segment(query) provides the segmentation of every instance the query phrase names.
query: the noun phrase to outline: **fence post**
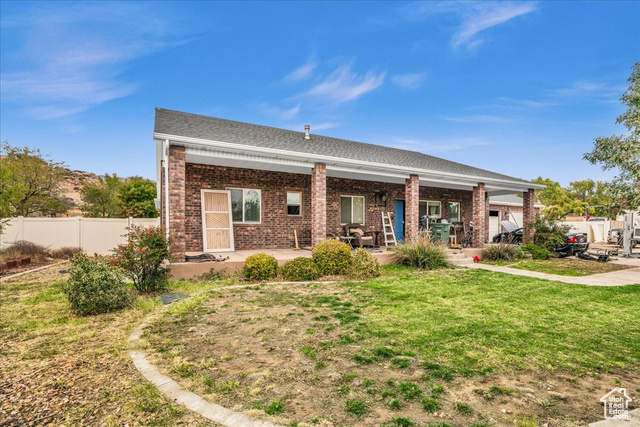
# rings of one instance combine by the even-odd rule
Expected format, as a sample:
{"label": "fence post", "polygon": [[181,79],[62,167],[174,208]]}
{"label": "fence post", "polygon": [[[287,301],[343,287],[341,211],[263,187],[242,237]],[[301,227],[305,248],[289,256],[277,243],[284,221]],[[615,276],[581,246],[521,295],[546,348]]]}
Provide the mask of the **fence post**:
{"label": "fence post", "polygon": [[78,216],[77,218],[78,222],[78,247],[84,250],[83,246],[82,245],[82,221],[83,217],[82,216]]}
{"label": "fence post", "polygon": [[24,223],[23,221],[24,217],[22,216],[18,216],[17,221],[18,219],[18,239],[16,240],[24,240]]}
{"label": "fence post", "polygon": [[128,218],[127,227],[129,232],[133,224],[133,219],[130,215]]}

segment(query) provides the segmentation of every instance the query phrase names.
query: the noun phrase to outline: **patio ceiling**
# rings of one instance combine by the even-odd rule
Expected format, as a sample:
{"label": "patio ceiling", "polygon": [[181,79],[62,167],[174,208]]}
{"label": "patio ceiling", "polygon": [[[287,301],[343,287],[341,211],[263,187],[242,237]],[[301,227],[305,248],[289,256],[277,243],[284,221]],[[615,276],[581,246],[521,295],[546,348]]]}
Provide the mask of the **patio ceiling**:
{"label": "patio ceiling", "polygon": [[[391,183],[404,185],[410,174],[417,174],[420,178],[420,185],[424,186],[472,191],[473,186],[480,182],[485,182],[485,191],[491,196],[517,193],[525,191],[530,188],[539,186],[535,184],[459,175],[427,170],[412,170],[396,166],[353,161],[349,159],[331,158],[320,156],[312,158],[304,153],[280,152],[273,150],[252,152],[245,146],[238,148],[226,146],[216,146],[215,142],[204,144],[199,141],[178,141],[171,139],[171,145],[186,146],[186,162],[191,163],[292,173],[310,175],[312,169],[316,163],[324,163],[327,167],[327,177]],[[160,145],[161,140],[156,139]]]}

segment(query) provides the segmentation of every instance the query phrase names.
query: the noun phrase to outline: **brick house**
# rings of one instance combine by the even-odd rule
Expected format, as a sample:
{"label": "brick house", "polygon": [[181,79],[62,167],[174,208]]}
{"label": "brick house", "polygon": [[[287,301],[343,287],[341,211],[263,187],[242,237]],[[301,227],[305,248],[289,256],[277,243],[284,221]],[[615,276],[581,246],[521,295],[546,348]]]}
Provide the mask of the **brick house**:
{"label": "brick house", "polygon": [[423,214],[465,222],[474,221],[474,246],[480,247],[488,240],[489,196],[523,193],[524,224],[528,223],[534,216],[534,190],[543,186],[520,179],[411,151],[311,134],[308,125],[303,133],[293,131],[156,108],[154,134],[156,145],[158,195],[161,205],[162,223],[173,240],[172,251],[176,261],[183,260],[186,252],[206,252],[293,247],[295,229],[301,246],[313,246],[325,239],[328,233],[340,235],[344,223],[360,223],[365,231],[382,230],[381,212],[394,212],[397,237],[410,239],[418,234],[419,218]]}

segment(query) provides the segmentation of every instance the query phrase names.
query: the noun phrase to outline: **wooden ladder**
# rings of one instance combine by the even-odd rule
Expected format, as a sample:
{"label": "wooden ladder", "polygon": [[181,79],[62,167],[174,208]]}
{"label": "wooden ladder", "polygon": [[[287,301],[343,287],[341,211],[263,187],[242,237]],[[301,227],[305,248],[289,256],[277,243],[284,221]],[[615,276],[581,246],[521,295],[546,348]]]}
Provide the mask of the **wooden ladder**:
{"label": "wooden ladder", "polygon": [[391,214],[388,212],[381,212],[382,218],[383,231],[385,246],[389,246],[389,243],[397,244],[394,231],[393,224],[391,218]]}

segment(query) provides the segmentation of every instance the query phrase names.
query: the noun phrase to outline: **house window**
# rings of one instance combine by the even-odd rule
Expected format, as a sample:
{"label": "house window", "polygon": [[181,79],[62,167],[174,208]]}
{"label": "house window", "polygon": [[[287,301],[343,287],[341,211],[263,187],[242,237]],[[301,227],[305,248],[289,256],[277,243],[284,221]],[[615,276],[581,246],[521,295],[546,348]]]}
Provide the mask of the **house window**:
{"label": "house window", "polygon": [[261,223],[261,190],[253,189],[229,189],[231,198],[232,212],[233,223]]}
{"label": "house window", "polygon": [[449,205],[449,222],[451,223],[460,221],[460,203],[456,202],[450,202]]}
{"label": "house window", "polygon": [[441,202],[437,201],[428,201],[427,204],[427,214],[430,219],[436,219],[441,218]]}
{"label": "house window", "polygon": [[302,192],[287,192],[287,214],[291,216],[300,216],[301,214]]}
{"label": "house window", "polygon": [[344,224],[351,223],[364,224],[365,212],[364,214],[365,198],[362,196],[341,196],[341,223]]}
{"label": "house window", "polygon": [[426,215],[427,215],[427,202],[425,201],[419,201],[419,218],[421,218]]}

